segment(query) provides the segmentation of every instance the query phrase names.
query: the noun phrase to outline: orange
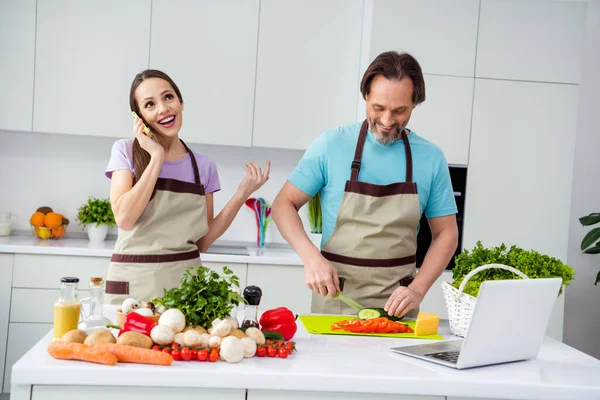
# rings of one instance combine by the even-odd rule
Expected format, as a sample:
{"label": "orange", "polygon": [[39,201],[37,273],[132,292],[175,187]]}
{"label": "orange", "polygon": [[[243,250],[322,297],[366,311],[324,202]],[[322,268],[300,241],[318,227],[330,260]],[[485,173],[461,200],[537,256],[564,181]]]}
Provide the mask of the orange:
{"label": "orange", "polygon": [[63,236],[66,230],[64,226],[61,226],[57,228],[53,228],[51,231],[52,236],[57,239]]}
{"label": "orange", "polygon": [[62,224],[63,215],[62,215],[58,213],[51,212],[47,214],[46,214],[44,219],[44,223],[46,227],[53,229],[58,228],[63,225]]}
{"label": "orange", "polygon": [[30,220],[30,224],[36,227],[44,226],[45,216],[43,213],[39,212],[35,212],[31,217]]}

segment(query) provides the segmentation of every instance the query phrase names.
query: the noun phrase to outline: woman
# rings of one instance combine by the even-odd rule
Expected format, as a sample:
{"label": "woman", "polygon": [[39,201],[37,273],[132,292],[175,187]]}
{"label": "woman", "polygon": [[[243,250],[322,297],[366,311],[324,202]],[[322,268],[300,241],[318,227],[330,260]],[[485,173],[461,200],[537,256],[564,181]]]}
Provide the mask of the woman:
{"label": "woman", "polygon": [[[106,280],[106,302],[119,305],[125,298],[132,297],[140,301],[149,301],[155,296],[163,296],[163,290],[179,286],[182,274],[188,267],[201,265],[199,253],[207,250],[215,240],[225,232],[248,197],[269,179],[270,164],[267,160],[264,172],[254,161],[245,165],[246,174],[233,197],[217,216],[213,217],[213,193],[221,189],[216,166],[209,157],[191,151],[179,137],[184,106],[180,90],[168,75],[158,70],[146,70],[135,76],[130,91],[130,109],[141,118],[134,120],[135,139],[122,139],[114,144],[106,175],[111,178],[110,199],[117,224],[120,229]],[[151,132],[147,136],[144,132],[146,124]]]}

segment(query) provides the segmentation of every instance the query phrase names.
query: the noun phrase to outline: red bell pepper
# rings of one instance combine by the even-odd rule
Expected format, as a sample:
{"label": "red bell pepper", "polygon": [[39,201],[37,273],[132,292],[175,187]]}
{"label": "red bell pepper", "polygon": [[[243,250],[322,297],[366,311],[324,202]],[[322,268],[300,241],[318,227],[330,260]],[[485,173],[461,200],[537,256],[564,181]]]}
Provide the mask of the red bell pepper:
{"label": "red bell pepper", "polygon": [[121,327],[119,332],[119,336],[123,333],[129,331],[133,331],[141,333],[146,335],[150,337],[150,332],[157,324],[154,320],[135,312],[129,312],[126,317]]}
{"label": "red bell pepper", "polygon": [[276,332],[280,333],[284,338],[285,342],[291,340],[297,331],[296,316],[293,312],[285,307],[280,307],[264,312],[262,315],[259,322],[262,330]]}

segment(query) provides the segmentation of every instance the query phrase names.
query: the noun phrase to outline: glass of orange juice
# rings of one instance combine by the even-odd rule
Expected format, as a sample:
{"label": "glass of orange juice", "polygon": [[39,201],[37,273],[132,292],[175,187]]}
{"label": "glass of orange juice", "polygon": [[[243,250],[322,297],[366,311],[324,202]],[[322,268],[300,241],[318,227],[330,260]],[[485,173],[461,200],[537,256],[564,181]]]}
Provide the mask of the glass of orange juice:
{"label": "glass of orange juice", "polygon": [[54,335],[53,334],[54,340],[58,340],[66,333],[73,329],[77,329],[80,316],[81,306],[77,293],[79,278],[75,277],[61,277],[61,291],[60,298],[54,303],[54,323],[53,327]]}

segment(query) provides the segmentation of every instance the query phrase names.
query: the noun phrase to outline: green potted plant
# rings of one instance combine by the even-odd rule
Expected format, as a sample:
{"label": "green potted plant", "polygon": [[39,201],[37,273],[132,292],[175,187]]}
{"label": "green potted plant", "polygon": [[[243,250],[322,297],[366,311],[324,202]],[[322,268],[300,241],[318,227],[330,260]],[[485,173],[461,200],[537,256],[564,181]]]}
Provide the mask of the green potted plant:
{"label": "green potted plant", "polygon": [[320,249],[322,234],[322,216],[321,212],[320,195],[317,191],[316,195],[311,198],[308,203],[308,216],[310,227],[310,236],[311,240],[316,247]]}
{"label": "green potted plant", "polygon": [[[584,254],[600,254],[600,227],[596,227],[591,230],[586,234],[581,243],[581,249]],[[600,213],[592,213],[588,215],[579,218],[580,223],[584,226],[591,226],[600,223]],[[595,286],[600,280],[600,270],[596,277],[595,282]]]}
{"label": "green potted plant", "polygon": [[109,227],[115,226],[115,221],[111,206],[109,199],[100,199],[90,196],[85,204],[82,205],[78,210],[76,217],[80,225],[84,227],[88,235],[90,242],[102,242],[106,237]]}

